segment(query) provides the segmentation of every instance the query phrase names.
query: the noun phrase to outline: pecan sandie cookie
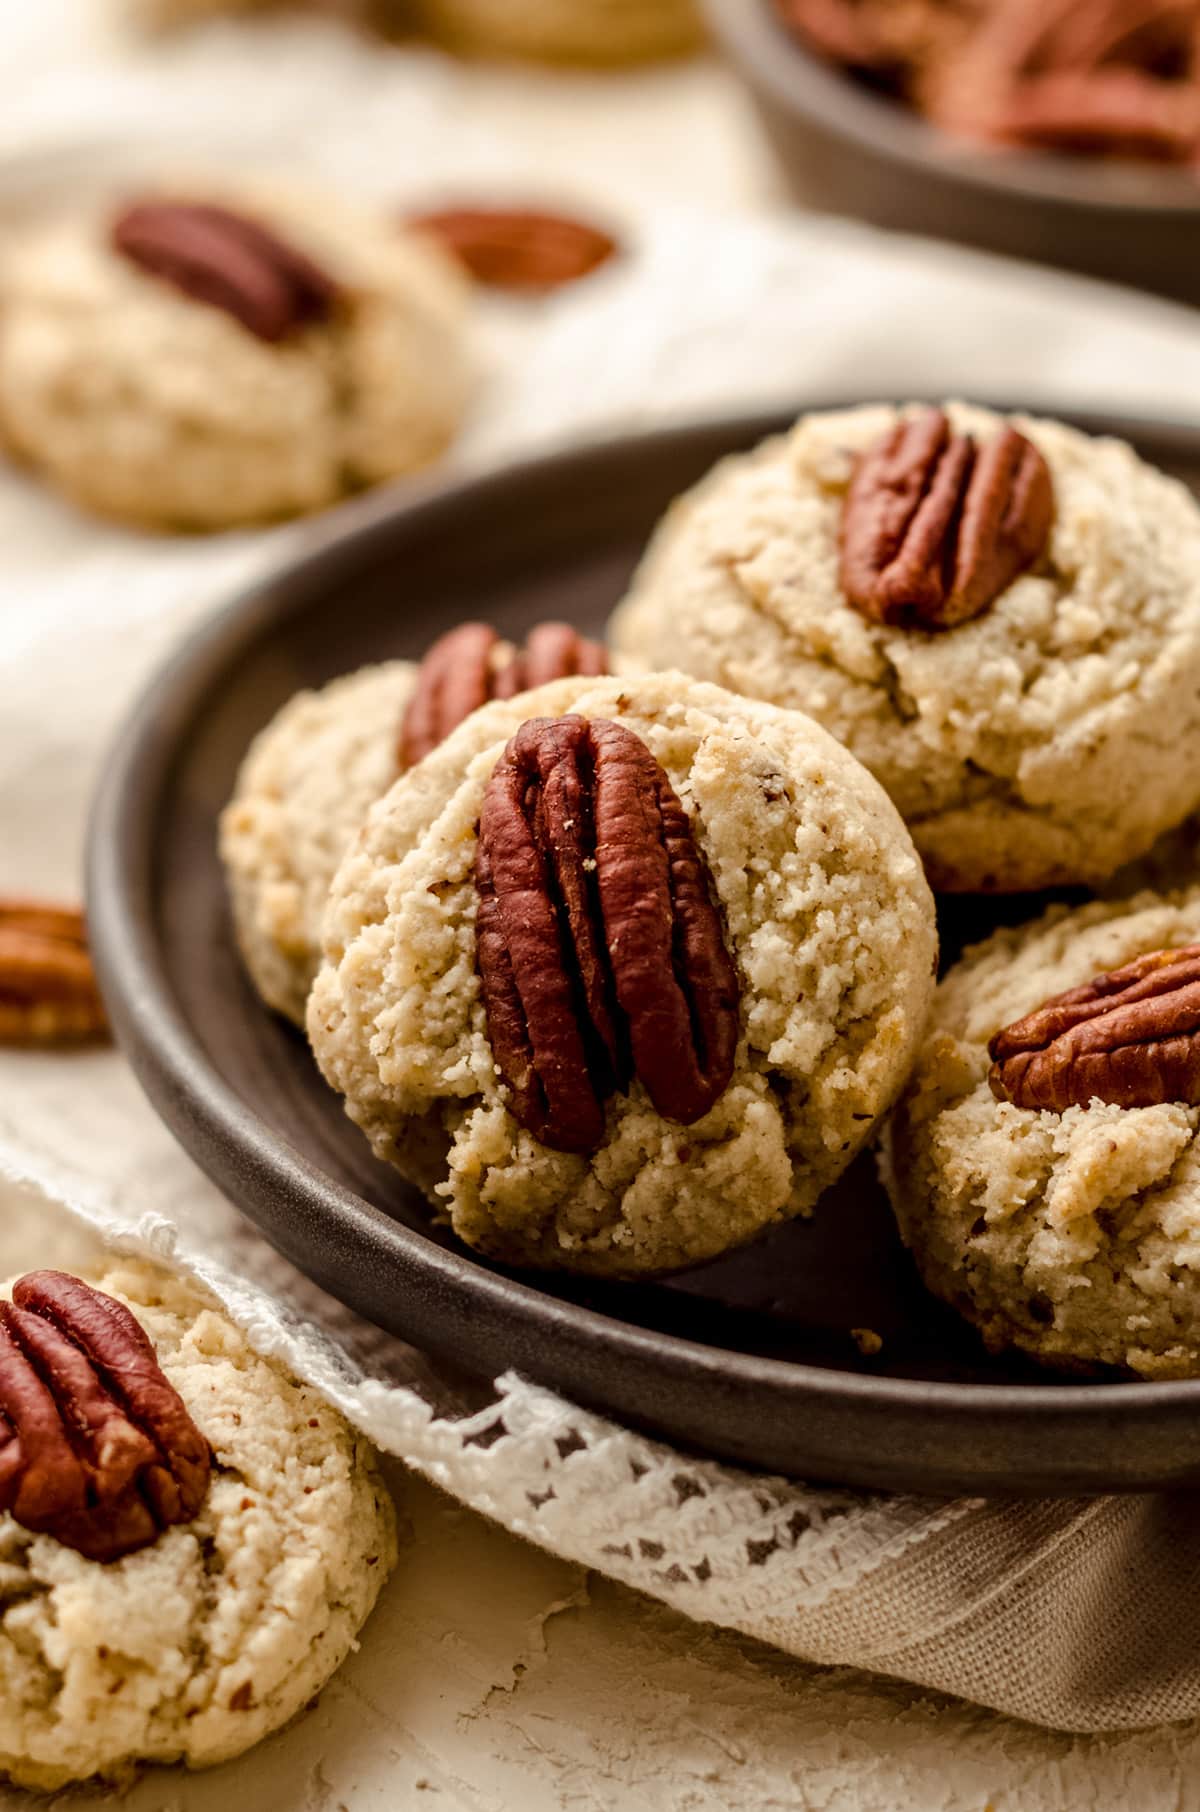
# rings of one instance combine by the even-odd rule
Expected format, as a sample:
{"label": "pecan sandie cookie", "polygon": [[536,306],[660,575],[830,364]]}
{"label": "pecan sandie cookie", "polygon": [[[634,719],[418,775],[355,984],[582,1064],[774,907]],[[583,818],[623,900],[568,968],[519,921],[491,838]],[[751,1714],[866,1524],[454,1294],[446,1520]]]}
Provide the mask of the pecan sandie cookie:
{"label": "pecan sandie cookie", "polygon": [[937,891],[1012,892],[1077,883],[1098,885],[1200,806],[1200,508],[1183,485],[1148,466],[1126,445],[1049,421],[952,403],[943,407],[875,405],[802,418],[790,434],[727,460],[669,511],[610,630],[615,657],[651,669],[664,664],[816,717],[877,775],[905,819]]}
{"label": "pecan sandie cookie", "polygon": [[1149,1376],[1200,1376],[1200,1145],[1200,889],[1164,896],[1144,892],[1129,901],[1056,909],[1029,926],[1000,932],[965,955],[941,983],[914,1072],[887,1129],[883,1169],[902,1230],[929,1287],[978,1326],[991,1349],[1018,1348],[1046,1363],[1067,1369],[1115,1367]]}
{"label": "pecan sandie cookie", "polygon": [[125,1782],[140,1763],[212,1764],[231,1759],[285,1723],[313,1699],[352,1647],[395,1558],[393,1507],[367,1444],[313,1389],[254,1352],[243,1334],[202,1289],[145,1262],[116,1259],[96,1285],[58,1272],[34,1272],[0,1289],[0,1775],[47,1792],[93,1777]]}
{"label": "pecan sandie cookie", "polygon": [[464,1241],[507,1263],[617,1275],[659,1272],[715,1256],[789,1216],[806,1213],[862,1146],[901,1084],[931,995],[936,939],[930,897],[909,838],[881,788],[813,721],[669,673],[631,680],[577,677],[483,706],[375,806],[335,879],[325,926],[325,961],[309,997],[308,1030],[319,1064],[378,1153],[418,1185]]}

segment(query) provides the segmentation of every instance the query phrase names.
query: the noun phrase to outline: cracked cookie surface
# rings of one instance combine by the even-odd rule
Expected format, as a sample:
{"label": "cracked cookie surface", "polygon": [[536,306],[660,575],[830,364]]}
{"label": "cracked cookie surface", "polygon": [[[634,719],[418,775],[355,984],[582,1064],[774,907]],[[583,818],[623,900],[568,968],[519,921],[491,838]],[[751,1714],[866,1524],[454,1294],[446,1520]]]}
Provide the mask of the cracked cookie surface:
{"label": "cracked cookie surface", "polygon": [[267,1004],[302,1026],[307,995],[319,962],[321,926],[331,881],[369,806],[386,791],[398,772],[397,747],[403,713],[416,685],[418,667],[408,661],[393,661],[362,669],[291,698],[254,740],[241,767],[233,797],[221,816],[220,841],[239,947],[253,982]]}
{"label": "cracked cookie surface", "polygon": [[152,1545],[111,1563],[93,1561],[0,1515],[0,1770],[22,1785],[48,1790],[95,1775],[120,1780],[142,1761],[206,1766],[231,1758],[288,1721],[318,1692],[348,1653],[395,1559],[395,1513],[367,1445],[319,1395],[252,1350],[242,1332],[194,1286],[140,1261],[115,1261],[96,1286],[126,1304],[153,1341],[160,1365],[214,1451],[211,1488],[193,1522],[169,1528]]}
{"label": "cracked cookie surface", "polygon": [[[1122,442],[1091,438],[1055,422],[1015,415],[1011,420],[1041,451],[1053,475],[1055,515],[1046,552],[977,618],[942,632],[895,628],[867,620],[846,602],[839,579],[839,530],[857,458],[906,412],[880,405],[802,418],[790,434],[724,462],[668,513],[611,628],[616,654],[649,668],[669,660],[697,676],[813,715],[850,748],[883,783],[905,818],[936,888],[1002,892],[1103,879],[1196,808],[1200,792],[1200,509],[1182,485],[1146,465]],[[1006,419],[974,406],[949,404],[951,424],[985,443]]]}
{"label": "cracked cookie surface", "polygon": [[261,223],[326,270],[340,291],[334,315],[272,344],[257,338],[222,308],[190,298],[111,249],[109,214],[62,220],[14,241],[0,272],[0,431],[14,453],[84,507],[142,526],[161,529],[212,530],[304,513],[437,459],[457,433],[471,390],[466,284],[441,251],[381,218],[330,199],[267,188],[240,193],[180,184],[169,199],[220,202]]}
{"label": "cracked cookie surface", "polygon": [[[325,930],[325,961],[309,997],[308,1030],[320,1066],[379,1155],[421,1188],[466,1242],[507,1263],[617,1275],[652,1273],[711,1258],[784,1219],[808,1211],[865,1142],[904,1079],[930,1000],[936,945],[932,903],[909,837],[885,794],[858,763],[813,721],[670,673],[631,679],[568,679],[480,709],[372,808],[334,883]],[[704,1118],[684,1127],[656,1113],[640,1081],[607,1098],[603,1139],[589,1155],[548,1149],[513,1118],[489,1039],[475,952],[477,827],[486,784],[506,743],[525,720],[569,714],[619,722],[644,740],[680,798],[708,871],[742,991],[733,1079]]]}
{"label": "cracked cookie surface", "polygon": [[1017,1348],[1048,1364],[1070,1369],[1116,1366],[1151,1378],[1200,1375],[1200,1108],[1177,1101],[1132,1108],[1099,1101],[1058,1112],[1025,1108],[996,1099],[989,1084],[989,1039],[1050,999],[1153,951],[1187,946],[1200,939],[1200,889],[1164,897],[1146,893],[1122,904],[1094,903],[1073,912],[1058,907],[1030,926],[1002,931],[966,954],[940,984],[916,1068],[885,1133],[881,1170],[905,1238],[930,1289],[978,1326],[991,1350]]}

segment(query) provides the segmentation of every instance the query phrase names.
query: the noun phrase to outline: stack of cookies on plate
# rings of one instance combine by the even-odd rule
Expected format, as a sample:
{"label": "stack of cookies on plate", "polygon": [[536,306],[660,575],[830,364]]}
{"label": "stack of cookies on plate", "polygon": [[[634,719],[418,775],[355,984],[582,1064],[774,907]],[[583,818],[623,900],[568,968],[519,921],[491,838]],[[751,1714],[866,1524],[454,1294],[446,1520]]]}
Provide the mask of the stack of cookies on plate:
{"label": "stack of cookies on plate", "polygon": [[[221,829],[241,948],[262,995],[306,1029],[319,1065],[371,1142],[471,1247],[510,1264],[631,1278],[712,1259],[791,1217],[820,1213],[825,1190],[874,1136],[900,1226],[928,1283],[1000,1348],[1017,1347],[1051,1364],[1171,1376],[1200,1370],[1200,1321],[1191,1279],[1200,1251],[1200,871],[1189,889],[1187,820],[1200,791],[1200,510],[1188,492],[1121,445],[1054,423],[952,404],[866,407],[803,418],[789,434],[727,460],[667,514],[601,647],[562,623],[541,625],[519,646],[483,624],[460,625],[415,666],[394,660],[293,699],[253,745]],[[999,932],[936,980],[934,888],[945,897],[1104,888],[1109,897]],[[1167,863],[1182,885],[1163,896],[1136,889]]]}

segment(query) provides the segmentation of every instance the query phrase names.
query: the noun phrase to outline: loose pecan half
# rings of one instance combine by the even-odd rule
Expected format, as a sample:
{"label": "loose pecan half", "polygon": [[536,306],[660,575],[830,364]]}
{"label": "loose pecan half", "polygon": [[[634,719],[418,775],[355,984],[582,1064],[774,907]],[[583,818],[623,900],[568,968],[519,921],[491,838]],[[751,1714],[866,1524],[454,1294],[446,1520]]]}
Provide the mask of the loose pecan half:
{"label": "loose pecan half", "polygon": [[132,204],[112,223],[112,244],[121,254],[191,297],[223,309],[261,340],[277,342],[304,326],[329,318],[338,299],[335,281],[308,258],[258,222],[219,205],[149,200]]}
{"label": "loose pecan half", "polygon": [[642,740],[619,723],[572,716],[527,721],[509,742],[488,783],[480,820],[477,860],[477,961],[492,1048],[516,1118],[544,1144],[562,1151],[591,1152],[603,1138],[606,1096],[638,1076],[658,1113],[687,1125],[706,1114],[730,1082],[738,1034],[739,986],[701,852],[666,774]]}
{"label": "loose pecan half", "polygon": [[1094,1099],[1130,1108],[1169,1102],[1200,1103],[1200,944],[1180,948],[1155,951],[1048,1001],[1041,1008],[996,1034],[988,1049],[994,1063],[988,1080],[996,1097],[1026,1108],[1061,1112],[1071,1105],[1087,1106]]}
{"label": "loose pecan half", "polygon": [[398,755],[402,771],[407,769],[440,744],[470,713],[493,698],[505,698],[556,679],[578,676],[598,676],[607,673],[607,654],[604,646],[584,637],[568,624],[548,621],[533,628],[523,650],[503,641],[491,626],[475,622],[459,625],[435,642],[423,660],[414,691],[402,718]]}
{"label": "loose pecan half", "polygon": [[80,1042],[105,1035],[108,1022],[88,951],[86,930],[81,910],[29,900],[0,900],[0,1044],[41,1045]]}
{"label": "loose pecan half", "polygon": [[208,1489],[212,1454],[176,1391],[163,1374],[148,1336],[127,1308],[78,1279],[52,1270],[24,1275],[13,1288],[13,1301],[0,1304],[0,1506],[26,1528],[49,1535],[91,1559],[108,1561],[153,1543],[165,1528],[194,1518]]}
{"label": "loose pecan half", "polygon": [[980,450],[970,436],[953,433],[943,410],[928,409],[888,430],[859,460],[847,496],[841,524],[841,582],[847,598],[863,614],[884,624],[917,624],[930,629],[950,628],[980,614],[1043,552],[1053,518],[1053,488],[1049,470],[1040,452],[1014,428],[1007,426]]}
{"label": "loose pecan half", "polygon": [[525,209],[458,207],[410,215],[405,224],[411,229],[433,237],[482,285],[513,290],[550,291],[585,277],[617,254],[617,240],[598,227],[566,216]]}

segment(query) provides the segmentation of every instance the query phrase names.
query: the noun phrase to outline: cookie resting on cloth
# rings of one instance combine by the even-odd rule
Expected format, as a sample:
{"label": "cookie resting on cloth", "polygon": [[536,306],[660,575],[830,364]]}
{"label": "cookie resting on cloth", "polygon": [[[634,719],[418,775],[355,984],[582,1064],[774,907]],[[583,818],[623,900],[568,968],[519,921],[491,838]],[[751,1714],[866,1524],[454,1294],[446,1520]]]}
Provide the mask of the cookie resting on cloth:
{"label": "cookie resting on cloth", "polygon": [[[670,674],[633,679],[567,680],[482,708],[376,804],[335,880],[326,921],[325,961],[310,994],[307,1028],[319,1064],[378,1153],[422,1189],[463,1240],[506,1263],[619,1275],[654,1273],[712,1257],[811,1207],[864,1143],[904,1081],[932,993],[936,938],[930,896],[908,835],[886,796],[861,766],[811,720]],[[644,742],[682,806],[706,872],[741,991],[731,1080],[704,1116],[686,1127],[657,1112],[639,1076],[607,1095],[602,1137],[592,1151],[551,1150],[518,1121],[493,1048],[477,964],[477,829],[492,773],[522,723],[568,715],[622,726]]]}
{"label": "cookie resting on cloth", "polygon": [[[1074,911],[1056,908],[1030,926],[1002,931],[967,953],[941,982],[914,1073],[885,1133],[881,1169],[903,1233],[928,1286],[978,1327],[991,1350],[1014,1348],[1062,1369],[1117,1367],[1148,1377],[1200,1376],[1200,1106],[1185,1098],[1127,1105],[1157,1066],[1165,1096],[1200,1093],[1179,1081],[1184,1068],[1200,1081],[1200,1040],[1190,1064],[1177,1042],[1160,1060],[1146,1050],[1151,1023],[1125,1027],[1127,1046],[1105,1070],[1089,1069],[1097,1097],[1053,1109],[1022,1105],[1017,1064],[998,1065],[993,1088],[991,1040],[1047,1003],[1156,952],[1170,952],[1200,942],[1200,890],[1160,897],[1146,892],[1124,903],[1093,903]],[[1061,1071],[1051,1077],[1066,1102],[1071,1083]]]}
{"label": "cookie resting on cloth", "polygon": [[393,1507],[366,1444],[316,1392],[252,1350],[245,1337],[196,1287],[143,1262],[116,1260],[97,1286],[130,1310],[156,1348],[158,1363],[213,1451],[211,1482],[194,1520],[169,1527],[151,1544],[110,1562],[94,1561],[0,1513],[0,1771],[25,1787],[49,1791],[97,1775],[120,1782],[140,1763],[214,1764],[238,1755],[303,1710],[348,1654],[395,1559],[396,1539]]}
{"label": "cookie resting on cloth", "polygon": [[851,484],[862,456],[900,423],[924,412],[876,405],[801,418],[791,433],[725,461],[669,511],[611,628],[615,654],[649,669],[670,662],[701,678],[813,715],[881,780],[907,822],[935,889],[1012,892],[1074,882],[1098,883],[1200,804],[1200,507],[1183,486],[1147,465],[1121,441],[1092,438],[1059,423],[948,403],[951,428],[974,438],[982,456],[1009,422],[1042,454],[1053,485],[1053,516],[1045,549],[977,614],[948,628],[877,622],[852,605],[842,586],[842,531]]}
{"label": "cookie resting on cloth", "polygon": [[328,309],[275,339],[261,338],[225,307],[186,291],[115,247],[121,207],[91,212],[14,235],[0,272],[0,433],[15,455],[88,509],[152,529],[213,530],[314,511],[355,491],[427,465],[444,451],[459,429],[471,391],[466,285],[450,258],[384,216],[350,207],[338,198],[267,188],[197,190],[160,196],[154,205],[233,212],[265,231],[321,273],[335,295]]}

